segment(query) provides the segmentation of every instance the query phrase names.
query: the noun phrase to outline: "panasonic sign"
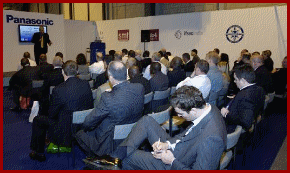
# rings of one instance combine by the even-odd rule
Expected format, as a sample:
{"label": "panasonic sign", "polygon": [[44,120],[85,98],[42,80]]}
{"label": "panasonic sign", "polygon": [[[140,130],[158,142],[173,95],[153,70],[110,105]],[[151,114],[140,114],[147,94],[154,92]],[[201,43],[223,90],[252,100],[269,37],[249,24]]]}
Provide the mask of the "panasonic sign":
{"label": "panasonic sign", "polygon": [[6,15],[6,22],[8,23],[12,22],[16,23],[31,24],[46,25],[53,25],[53,20],[49,20],[49,18],[45,19],[47,20],[42,19],[38,19],[22,18],[14,17],[11,15]]}

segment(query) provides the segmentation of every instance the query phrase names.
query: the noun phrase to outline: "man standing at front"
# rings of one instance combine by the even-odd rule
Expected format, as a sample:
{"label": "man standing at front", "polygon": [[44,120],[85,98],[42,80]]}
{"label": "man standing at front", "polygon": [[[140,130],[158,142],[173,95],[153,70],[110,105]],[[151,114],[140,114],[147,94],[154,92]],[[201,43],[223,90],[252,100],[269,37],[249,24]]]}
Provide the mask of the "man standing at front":
{"label": "man standing at front", "polygon": [[[149,170],[181,170],[185,169],[200,170],[212,170],[217,169],[223,152],[226,147],[226,131],[225,124],[219,111],[216,107],[205,102],[201,92],[196,88],[192,86],[184,86],[176,90],[176,91],[172,96],[170,102],[178,115],[188,121],[193,122],[184,131],[174,137],[170,137],[153,118],[149,116],[145,116],[140,120],[136,124],[129,135],[117,149],[112,156],[120,158],[122,160],[122,169]],[[136,149],[146,139],[148,139],[154,151],[152,153]]]}
{"label": "man standing at front", "polygon": [[32,38],[32,43],[34,43],[34,52],[36,64],[39,65],[39,58],[41,54],[46,54],[48,49],[47,44],[50,46],[51,46],[52,42],[50,41],[49,36],[47,33],[44,33],[44,27],[41,25],[39,28],[39,32],[34,33],[33,37]]}

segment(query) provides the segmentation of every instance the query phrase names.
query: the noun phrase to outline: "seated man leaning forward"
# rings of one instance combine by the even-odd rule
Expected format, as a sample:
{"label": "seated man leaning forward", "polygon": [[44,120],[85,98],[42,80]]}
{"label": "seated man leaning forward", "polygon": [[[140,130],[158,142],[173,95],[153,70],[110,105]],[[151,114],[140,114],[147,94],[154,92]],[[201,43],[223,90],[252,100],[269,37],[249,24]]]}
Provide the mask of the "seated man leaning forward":
{"label": "seated man leaning forward", "polygon": [[113,86],[111,91],[102,93],[100,102],[85,119],[83,125],[83,129],[76,133],[76,138],[81,147],[85,150],[89,160],[96,158],[98,158],[94,156],[102,156],[107,154],[111,154],[112,150],[114,131],[115,125],[130,124],[138,121],[142,115],[143,108],[144,104],[144,88],[141,84],[137,83],[130,83],[126,80],[127,78],[127,70],[125,66],[122,62],[112,61],[108,67],[108,75],[109,81]]}
{"label": "seated man leaning forward", "polygon": [[[209,104],[204,101],[202,94],[196,87],[190,86],[182,86],[173,94],[170,102],[173,107],[179,116],[182,117],[188,121],[193,122],[184,131],[174,137],[170,137],[152,117],[148,116],[142,117],[133,128],[129,135],[118,147],[112,155],[122,160],[122,169],[149,170],[180,170],[184,169],[201,170],[210,170],[217,169],[223,152],[226,147],[226,127],[219,110],[214,106]],[[138,150],[139,145],[147,138],[153,148],[154,152],[147,152],[142,150]]]}

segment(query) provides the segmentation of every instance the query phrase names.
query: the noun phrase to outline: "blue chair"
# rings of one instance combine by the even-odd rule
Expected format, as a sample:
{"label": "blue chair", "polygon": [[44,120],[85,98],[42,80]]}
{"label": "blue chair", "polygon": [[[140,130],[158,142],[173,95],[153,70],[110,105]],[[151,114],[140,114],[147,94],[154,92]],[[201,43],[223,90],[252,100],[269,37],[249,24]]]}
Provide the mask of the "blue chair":
{"label": "blue chair", "polygon": [[160,108],[165,105],[168,104],[168,99],[170,95],[171,89],[171,88],[166,89],[168,90],[160,91],[155,91],[153,96],[152,105],[151,103],[152,108],[152,112],[161,111],[163,110],[158,110],[158,108]]}
{"label": "blue chair", "polygon": [[176,86],[172,86],[171,88],[171,92],[170,95],[174,95],[173,94],[176,90]]}
{"label": "blue chair", "polygon": [[170,115],[172,107],[173,106],[169,106],[168,109],[165,110],[161,112],[148,114],[148,116],[150,116],[154,118],[159,124],[163,124],[165,122],[170,119]]}

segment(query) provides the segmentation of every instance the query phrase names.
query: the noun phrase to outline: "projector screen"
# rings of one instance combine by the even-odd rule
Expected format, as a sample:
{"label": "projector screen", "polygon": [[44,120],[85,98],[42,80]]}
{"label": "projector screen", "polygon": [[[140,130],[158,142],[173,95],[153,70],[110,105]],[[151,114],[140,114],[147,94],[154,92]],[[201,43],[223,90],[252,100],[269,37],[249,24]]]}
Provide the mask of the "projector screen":
{"label": "projector screen", "polygon": [[[35,32],[39,32],[39,27],[42,25],[18,25],[19,41],[20,42],[31,42],[33,35]],[[47,26],[44,26],[44,32],[47,33]]]}

